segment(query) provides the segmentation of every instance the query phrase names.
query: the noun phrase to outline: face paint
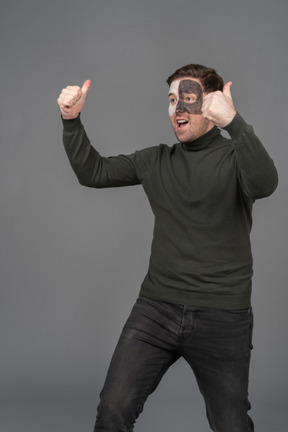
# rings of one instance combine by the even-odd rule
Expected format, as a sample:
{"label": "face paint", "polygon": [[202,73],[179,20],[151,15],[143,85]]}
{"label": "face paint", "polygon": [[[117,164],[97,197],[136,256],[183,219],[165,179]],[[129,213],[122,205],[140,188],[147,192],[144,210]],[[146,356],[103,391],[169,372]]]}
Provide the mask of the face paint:
{"label": "face paint", "polygon": [[182,80],[176,80],[172,82],[169,91],[169,98],[170,102],[169,109],[169,116],[171,116],[175,113],[180,112],[186,112],[189,114],[201,114],[201,110],[203,97],[202,96],[203,92],[200,84],[196,81],[189,79],[184,79]]}

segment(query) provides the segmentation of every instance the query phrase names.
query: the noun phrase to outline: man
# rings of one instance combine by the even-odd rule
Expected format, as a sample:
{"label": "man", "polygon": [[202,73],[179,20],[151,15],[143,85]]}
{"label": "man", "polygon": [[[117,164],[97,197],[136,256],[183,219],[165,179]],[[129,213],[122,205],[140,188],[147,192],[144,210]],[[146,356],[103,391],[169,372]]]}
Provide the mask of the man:
{"label": "man", "polygon": [[[63,90],[58,100],[64,124],[64,145],[71,164],[81,184],[97,188],[142,184],[155,216],[155,223],[149,268],[141,287],[140,295],[125,325],[113,356],[102,392],[94,431],[131,431],[148,395],[154,391],[167,369],[182,355],[189,364],[195,375],[206,405],[207,416],[211,429],[216,432],[246,432],[255,430],[247,411],[251,408],[248,398],[248,379],[252,336],[253,316],[250,302],[251,294],[252,261],[250,239],[252,205],[255,199],[270,195],[277,187],[277,173],[271,159],[252,129],[235,110],[230,90],[231,82],[223,86],[223,81],[213,68],[192,64],[181,68],[168,78],[169,92],[169,114],[172,126],[179,142],[171,147],[160,145],[137,151],[133,155],[104,158],[91,145],[79,117],[90,85],[89,79],[80,87],[70,86]],[[219,127],[225,129],[232,139],[222,137]]]}

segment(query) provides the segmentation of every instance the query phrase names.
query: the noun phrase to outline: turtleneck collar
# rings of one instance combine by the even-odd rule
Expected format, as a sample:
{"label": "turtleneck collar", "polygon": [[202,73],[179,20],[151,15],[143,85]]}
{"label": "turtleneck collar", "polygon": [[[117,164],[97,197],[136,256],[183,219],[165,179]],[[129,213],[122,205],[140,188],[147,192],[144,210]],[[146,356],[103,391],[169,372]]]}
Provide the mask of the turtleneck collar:
{"label": "turtleneck collar", "polygon": [[207,147],[211,143],[215,140],[216,137],[220,135],[220,131],[215,125],[213,128],[203,135],[195,140],[194,141],[181,143],[183,150],[188,151],[198,151],[203,149]]}

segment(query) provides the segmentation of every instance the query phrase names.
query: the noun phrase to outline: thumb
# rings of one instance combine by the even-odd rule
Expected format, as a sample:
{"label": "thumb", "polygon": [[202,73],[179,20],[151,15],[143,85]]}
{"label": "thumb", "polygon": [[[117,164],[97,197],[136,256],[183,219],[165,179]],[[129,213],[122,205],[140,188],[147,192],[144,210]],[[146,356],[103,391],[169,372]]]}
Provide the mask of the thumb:
{"label": "thumb", "polygon": [[91,84],[91,80],[86,80],[83,84],[82,88],[81,89],[83,95],[86,96],[86,95]]}
{"label": "thumb", "polygon": [[230,90],[232,83],[232,81],[230,81],[224,85],[223,90],[223,94],[227,96],[232,99],[231,90]]}

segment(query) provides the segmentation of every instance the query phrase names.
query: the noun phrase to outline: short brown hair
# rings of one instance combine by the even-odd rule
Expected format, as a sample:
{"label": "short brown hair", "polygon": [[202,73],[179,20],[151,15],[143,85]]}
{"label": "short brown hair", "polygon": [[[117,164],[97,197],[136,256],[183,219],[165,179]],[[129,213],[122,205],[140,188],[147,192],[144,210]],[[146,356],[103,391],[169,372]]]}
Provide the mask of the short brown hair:
{"label": "short brown hair", "polygon": [[218,75],[215,69],[206,67],[202,65],[196,64],[190,64],[177,69],[167,80],[169,87],[174,80],[186,77],[196,78],[199,79],[203,87],[204,92],[207,93],[213,92],[218,90],[222,91],[224,84],[222,77]]}

